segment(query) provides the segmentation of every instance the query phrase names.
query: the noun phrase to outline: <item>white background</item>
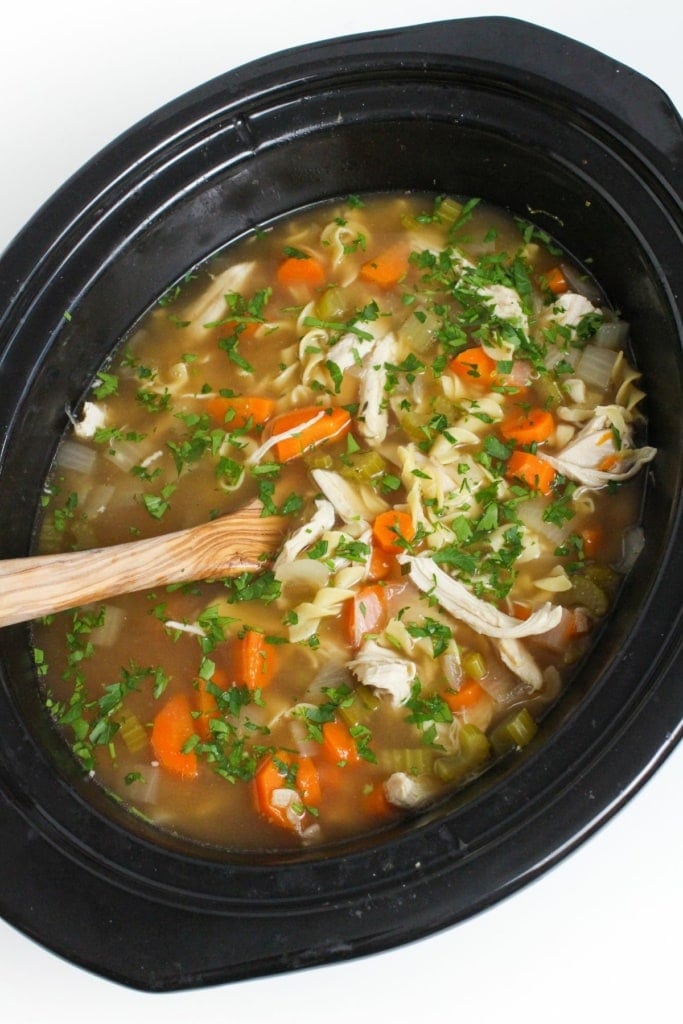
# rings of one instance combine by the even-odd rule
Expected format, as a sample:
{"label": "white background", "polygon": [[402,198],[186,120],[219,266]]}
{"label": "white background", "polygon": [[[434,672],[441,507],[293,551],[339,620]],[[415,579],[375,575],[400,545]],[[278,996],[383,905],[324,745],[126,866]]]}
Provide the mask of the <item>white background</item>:
{"label": "white background", "polygon": [[[620,1022],[680,1020],[681,942],[676,930],[683,910],[682,749],[678,749],[642,791],[602,830],[556,868],[518,894],[468,922],[402,948],[352,962],[194,992],[160,996],[143,994],[108,983],[58,959],[0,921],[0,1019],[18,1024],[87,1020],[97,1024],[113,1022],[260,1021],[337,1024],[438,1019],[479,1022]],[[669,0],[627,4],[622,0],[492,3],[458,0],[342,0],[337,5],[322,1],[232,0],[58,0],[13,1],[4,14],[0,42],[1,149],[0,168],[0,250],[61,183],[99,149],[134,122],[181,93],[241,63],[283,48],[344,34],[465,16],[505,13],[558,30],[607,53],[656,81],[683,111],[680,8]]]}

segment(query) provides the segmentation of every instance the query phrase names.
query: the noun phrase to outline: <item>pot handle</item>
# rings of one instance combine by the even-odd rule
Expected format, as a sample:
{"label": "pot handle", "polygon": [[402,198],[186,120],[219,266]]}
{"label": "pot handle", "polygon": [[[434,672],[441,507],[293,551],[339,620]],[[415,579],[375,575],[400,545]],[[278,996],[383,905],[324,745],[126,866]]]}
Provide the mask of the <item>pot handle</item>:
{"label": "pot handle", "polygon": [[543,78],[547,95],[549,84],[556,87],[558,101],[570,99],[572,107],[640,149],[646,144],[648,159],[658,166],[679,193],[683,190],[683,120],[668,95],[649,78],[588,45],[543,27],[513,18],[493,16],[450,21],[420,27],[416,32],[440,47],[475,64],[497,65],[496,73],[528,91],[533,90],[534,79]]}
{"label": "pot handle", "polygon": [[[556,97],[563,117],[569,108],[611,133],[657,168],[679,196],[683,191],[683,122],[675,106],[663,90],[647,77],[588,45],[536,24],[504,16],[485,16],[435,22],[343,38],[309,46],[306,56],[319,66],[329,58],[338,59],[341,46],[345,54],[376,67],[384,55],[404,54],[407,62],[422,54],[429,65],[437,66],[441,55],[447,69],[455,56],[461,68],[480,75],[483,70],[493,80],[533,95],[535,88],[546,103]],[[287,52],[246,65],[241,71],[281,69],[291,57]],[[306,60],[300,69],[305,76]]]}

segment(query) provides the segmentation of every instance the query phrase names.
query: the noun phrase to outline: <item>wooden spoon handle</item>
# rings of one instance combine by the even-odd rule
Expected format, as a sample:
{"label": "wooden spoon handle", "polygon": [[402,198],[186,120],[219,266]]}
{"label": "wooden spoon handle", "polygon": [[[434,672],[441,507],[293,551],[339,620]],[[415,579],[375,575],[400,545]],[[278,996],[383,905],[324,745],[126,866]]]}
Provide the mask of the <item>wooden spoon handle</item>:
{"label": "wooden spoon handle", "polygon": [[244,571],[253,572],[265,567],[269,557],[279,544],[285,527],[283,519],[259,518],[252,505],[242,510],[199,526],[156,537],[91,550],[5,560],[0,562],[0,627],[114,596],[173,583],[236,575]]}

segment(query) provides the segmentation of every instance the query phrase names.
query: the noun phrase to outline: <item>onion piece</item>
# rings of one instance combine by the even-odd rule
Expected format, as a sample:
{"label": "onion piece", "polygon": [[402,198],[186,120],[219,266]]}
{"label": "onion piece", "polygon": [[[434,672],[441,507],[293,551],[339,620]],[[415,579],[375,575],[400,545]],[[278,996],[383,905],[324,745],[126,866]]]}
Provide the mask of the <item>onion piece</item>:
{"label": "onion piece", "polygon": [[603,348],[589,343],[584,349],[575,366],[575,372],[587,385],[599,388],[604,391],[610,382],[618,356],[618,353],[608,348]]}
{"label": "onion piece", "polygon": [[104,647],[112,647],[116,642],[126,620],[126,613],[122,607],[107,604],[104,608],[104,619],[102,625],[92,630],[90,636],[90,640],[94,645]]}
{"label": "onion piece", "polygon": [[573,529],[571,521],[560,527],[554,523],[544,520],[543,515],[546,506],[543,501],[532,499],[521,504],[518,509],[518,515],[523,525],[548,541],[554,548],[560,546],[566,539]]}
{"label": "onion piece", "polygon": [[623,537],[622,546],[622,555],[619,561],[615,566],[616,570],[622,574],[628,573],[633,567],[643,550],[645,543],[644,533],[642,527],[638,526],[634,526],[626,531]]}
{"label": "onion piece", "polygon": [[616,320],[602,323],[592,338],[592,344],[599,348],[606,348],[614,350],[624,349],[628,342],[630,326],[626,321]]}
{"label": "onion piece", "polygon": [[96,458],[95,451],[77,441],[65,440],[58,450],[55,462],[60,468],[67,469],[80,473],[87,474],[92,471]]}

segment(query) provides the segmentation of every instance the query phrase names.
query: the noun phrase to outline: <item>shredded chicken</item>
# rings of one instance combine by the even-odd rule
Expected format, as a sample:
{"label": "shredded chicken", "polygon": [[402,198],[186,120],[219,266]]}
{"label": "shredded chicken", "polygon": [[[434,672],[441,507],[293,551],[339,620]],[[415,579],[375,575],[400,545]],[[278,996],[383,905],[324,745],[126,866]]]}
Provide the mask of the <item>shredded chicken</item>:
{"label": "shredded chicken", "polygon": [[205,326],[219,320],[227,314],[228,310],[224,295],[242,291],[256,264],[252,260],[229,267],[214,279],[209,287],[202,292],[201,296],[183,310],[184,318],[191,322],[186,329],[193,337],[201,336],[205,331]]}
{"label": "shredded chicken", "polygon": [[387,377],[387,364],[395,361],[396,337],[390,332],[376,342],[371,351],[364,356],[360,377],[359,400],[359,416],[358,431],[371,443],[378,444],[385,440],[388,427],[388,416],[389,410],[385,392]]}
{"label": "shredded chicken", "polygon": [[540,689],[543,683],[543,676],[539,667],[522,642],[514,638],[504,638],[494,641],[503,662],[515,675],[534,690]]}
{"label": "shredded chicken", "polygon": [[382,499],[368,486],[363,484],[357,485],[346,480],[338,474],[330,470],[313,470],[311,474],[321,491],[332,504],[343,521],[348,524],[360,520],[370,523],[381,512],[389,508],[388,504]]}
{"label": "shredded chicken", "polygon": [[81,419],[74,426],[74,432],[77,437],[84,438],[92,438],[98,429],[104,426],[106,422],[106,414],[103,408],[91,402],[85,402],[83,406]]}
{"label": "shredded chicken", "polygon": [[399,706],[410,697],[412,683],[416,675],[416,667],[414,663],[402,657],[395,652],[381,646],[374,639],[367,639],[354,659],[348,663],[348,667],[363,685],[389,695],[394,706]]}
{"label": "shredded chicken", "polygon": [[484,288],[480,288],[479,292],[482,296],[491,300],[493,314],[497,319],[506,321],[527,331],[529,326],[527,317],[522,308],[518,293],[511,287],[500,284],[493,284]]}
{"label": "shredded chicken", "polygon": [[362,360],[376,344],[376,338],[362,338],[353,332],[349,332],[344,335],[328,349],[327,356],[343,373],[354,367],[359,367]]}
{"label": "shredded chicken", "polygon": [[550,308],[550,319],[555,323],[569,327],[576,326],[586,315],[596,312],[596,307],[584,296],[578,293],[566,292],[553,303]]}
{"label": "shredded chicken", "polygon": [[592,417],[559,455],[552,456],[539,448],[538,455],[569,479],[589,487],[600,487],[611,481],[619,481],[628,479],[636,474],[644,464],[649,462],[656,456],[656,449],[651,447],[632,449],[632,428],[626,417],[625,410],[619,406],[597,406]]}
{"label": "shredded chicken", "polygon": [[[493,284],[477,285],[474,290],[476,294],[488,301],[493,317],[499,320],[506,321],[526,332],[530,329],[528,318],[522,307],[518,292],[510,286],[495,283]],[[467,279],[471,272],[476,272],[476,264],[461,253],[456,253],[453,258],[458,264],[462,274],[462,282],[466,287],[469,283]]]}
{"label": "shredded chicken", "polygon": [[384,782],[384,790],[387,800],[394,806],[407,809],[423,806],[433,798],[435,788],[433,782],[430,786],[424,779],[419,779],[402,772],[395,772]]}
{"label": "shredded chicken", "polygon": [[525,620],[519,620],[497,609],[493,604],[476,597],[460,582],[447,574],[428,556],[399,555],[397,561],[408,566],[411,579],[421,591],[435,597],[445,611],[483,635],[496,638],[516,638],[543,633],[555,626],[561,617],[562,609],[547,602],[537,609]]}
{"label": "shredded chicken", "polygon": [[335,510],[331,502],[324,499],[319,499],[315,502],[316,510],[311,519],[292,534],[284,544],[274,564],[273,569],[275,576],[279,578],[278,573],[284,565],[292,562],[303,549],[319,540],[327,530],[333,529],[335,519]]}
{"label": "shredded chicken", "polygon": [[314,425],[318,422],[327,414],[325,408],[321,407],[319,412],[317,412],[308,419],[294,427],[276,434],[271,435],[258,447],[249,456],[246,461],[246,465],[255,465],[276,445],[284,440],[300,436],[302,431]]}

